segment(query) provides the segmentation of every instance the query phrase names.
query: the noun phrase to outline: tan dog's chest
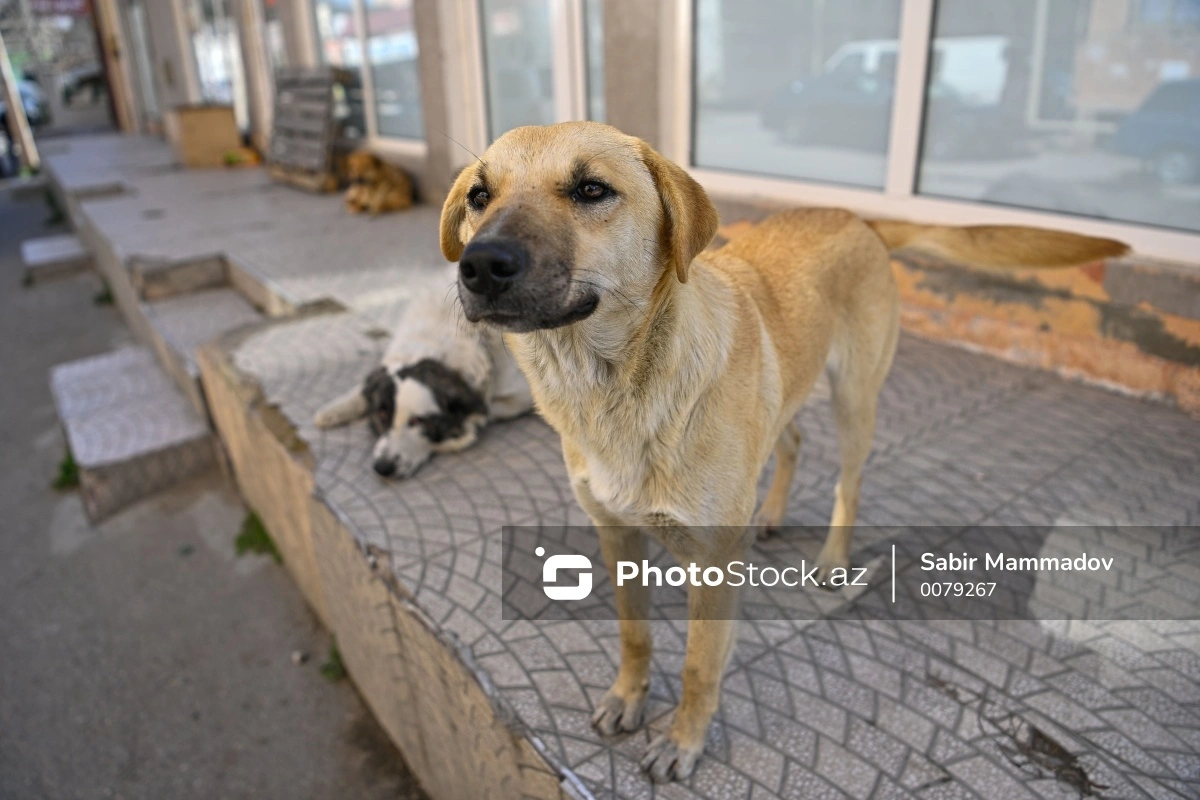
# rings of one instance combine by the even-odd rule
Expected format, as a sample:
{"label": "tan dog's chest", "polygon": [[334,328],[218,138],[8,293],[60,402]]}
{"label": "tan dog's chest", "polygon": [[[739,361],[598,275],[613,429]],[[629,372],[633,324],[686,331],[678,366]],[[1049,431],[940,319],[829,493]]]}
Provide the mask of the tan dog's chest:
{"label": "tan dog's chest", "polygon": [[[580,360],[579,349],[563,346],[563,340],[537,342],[528,337],[509,337],[508,343],[519,365],[529,378],[539,412],[562,437],[568,472],[577,491],[582,487],[611,518],[625,525],[712,525],[740,516],[754,499],[752,482],[777,436],[784,405],[779,360],[762,321],[756,314],[740,317],[741,324],[724,325],[726,307],[746,305],[746,299],[732,297],[726,284],[712,276],[697,276],[697,284],[709,287],[695,307],[679,309],[692,323],[699,314],[713,315],[701,338],[691,341],[674,333],[667,337],[672,349],[645,360],[662,359],[639,370],[614,370],[593,359]],[[729,492],[734,485],[746,491]]]}

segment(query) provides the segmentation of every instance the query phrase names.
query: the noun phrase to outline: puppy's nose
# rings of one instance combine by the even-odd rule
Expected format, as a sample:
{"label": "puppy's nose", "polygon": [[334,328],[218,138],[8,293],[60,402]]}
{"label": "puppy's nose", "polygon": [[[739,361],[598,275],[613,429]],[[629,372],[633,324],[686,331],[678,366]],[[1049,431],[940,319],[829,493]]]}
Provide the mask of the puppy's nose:
{"label": "puppy's nose", "polygon": [[379,458],[373,462],[373,468],[376,473],[383,477],[390,477],[395,474],[397,467],[396,461],[391,459],[383,458]]}
{"label": "puppy's nose", "polygon": [[494,296],[506,291],[525,268],[527,259],[522,248],[511,243],[502,241],[490,241],[469,244],[460,260],[459,269],[463,285],[472,293]]}

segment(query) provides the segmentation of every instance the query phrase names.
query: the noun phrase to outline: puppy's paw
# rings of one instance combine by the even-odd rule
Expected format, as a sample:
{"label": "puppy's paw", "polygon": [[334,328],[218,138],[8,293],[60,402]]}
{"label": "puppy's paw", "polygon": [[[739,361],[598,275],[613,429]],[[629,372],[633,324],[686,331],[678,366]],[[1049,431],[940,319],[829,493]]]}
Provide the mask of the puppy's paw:
{"label": "puppy's paw", "polygon": [[610,689],[597,705],[590,722],[598,732],[605,736],[612,736],[619,733],[636,731],[643,726],[647,697],[646,687],[634,692],[620,693],[614,688]]}
{"label": "puppy's paw", "polygon": [[662,734],[652,741],[640,763],[653,782],[660,783],[686,780],[692,773],[703,749],[703,741],[694,745],[686,746],[674,739],[671,734]]}

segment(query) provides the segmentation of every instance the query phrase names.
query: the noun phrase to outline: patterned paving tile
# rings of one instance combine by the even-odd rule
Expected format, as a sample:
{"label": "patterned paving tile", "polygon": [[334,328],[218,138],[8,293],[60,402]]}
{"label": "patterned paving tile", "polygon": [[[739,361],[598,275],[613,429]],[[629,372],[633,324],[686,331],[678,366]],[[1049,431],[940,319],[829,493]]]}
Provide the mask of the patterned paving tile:
{"label": "patterned paving tile", "polygon": [[[1200,737],[1200,625],[1174,622],[1163,635],[1152,622],[1059,624],[1036,620],[914,622],[856,619],[852,608],[802,623],[743,623],[702,767],[684,787],[653,787],[636,768],[647,731],[604,742],[587,725],[588,712],[615,675],[616,625],[608,621],[524,623],[501,618],[499,596],[500,526],[513,523],[586,524],[570,495],[554,435],[534,417],[491,428],[480,445],[466,454],[439,457],[410,482],[382,482],[368,469],[370,437],[361,426],[317,433],[307,421],[317,406],[368,371],[384,342],[367,334],[392,314],[377,309],[374,316],[336,315],[286,324],[246,343],[237,354],[239,366],[255,375],[315,449],[319,491],[363,538],[394,553],[397,574],[433,619],[474,648],[501,696],[597,797],[1072,797],[1075,768],[1116,797],[1169,796],[1181,786],[1199,786],[1195,743]],[[905,337],[881,410],[881,446],[868,469],[862,516],[876,524],[943,522],[953,531],[983,524],[1044,525],[1063,519],[1114,521],[1112,516],[1081,516],[1082,508],[1169,508],[1155,524],[1186,524],[1200,499],[1190,454],[1200,445],[1200,426],[1171,411],[1036,375],[972,355]],[[807,435],[793,495],[792,522],[822,524],[830,511],[837,450],[826,397],[820,390],[802,416]],[[682,622],[656,621],[649,730],[666,725],[676,699],[685,638]],[[1136,554],[1147,581],[1162,583],[1174,554],[1155,560],[1154,529],[1139,529],[1111,545]],[[1070,768],[1029,758],[1030,742],[1063,745]],[[815,548],[818,543],[783,539],[761,545],[769,550]],[[1191,559],[1176,559],[1184,584],[1200,579]],[[877,545],[867,527],[859,553]]]}

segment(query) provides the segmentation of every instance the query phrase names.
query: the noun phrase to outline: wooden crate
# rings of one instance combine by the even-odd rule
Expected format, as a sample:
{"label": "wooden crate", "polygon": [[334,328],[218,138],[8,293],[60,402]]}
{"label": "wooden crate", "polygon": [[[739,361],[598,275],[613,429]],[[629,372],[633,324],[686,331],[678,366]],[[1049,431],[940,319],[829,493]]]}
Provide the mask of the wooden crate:
{"label": "wooden crate", "polygon": [[343,183],[341,163],[346,153],[355,147],[364,131],[361,88],[356,74],[348,70],[334,67],[315,68],[282,68],[276,71],[276,97],[272,137],[267,159],[270,177],[311,191],[322,192],[338,191]]}
{"label": "wooden crate", "polygon": [[232,106],[214,105],[183,105],[170,110],[164,115],[164,124],[167,140],[172,146],[180,163],[189,168],[208,168],[225,166],[226,154],[241,147],[242,142]]}

